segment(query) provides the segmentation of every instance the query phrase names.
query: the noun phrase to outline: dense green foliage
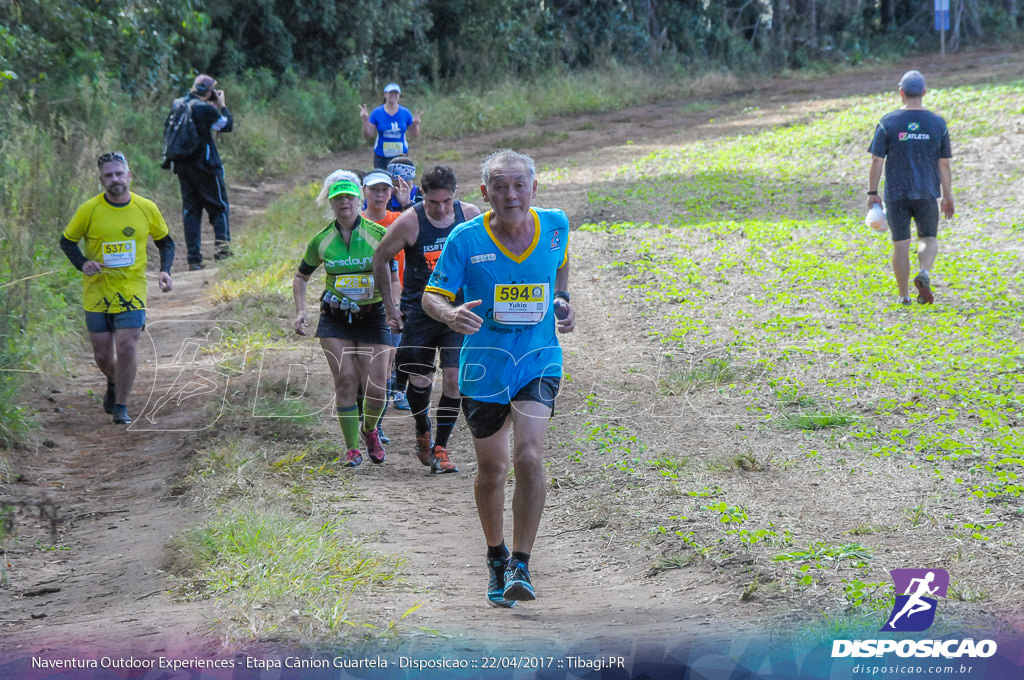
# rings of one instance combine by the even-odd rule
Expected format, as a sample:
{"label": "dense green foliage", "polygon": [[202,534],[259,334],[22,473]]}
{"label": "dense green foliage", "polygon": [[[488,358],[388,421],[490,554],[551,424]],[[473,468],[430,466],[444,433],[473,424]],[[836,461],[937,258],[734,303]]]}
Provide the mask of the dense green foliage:
{"label": "dense green foliage", "polygon": [[[856,61],[882,53],[938,46],[931,13],[918,0],[728,0],[710,3],[703,0],[492,0],[484,4],[467,0],[356,0],[344,4],[325,0],[255,0],[243,3],[220,0],[170,0],[141,4],[123,0],[71,1],[9,0],[0,4],[0,83],[21,94],[41,89],[55,96],[105,73],[132,94],[147,94],[187,82],[189,72],[211,71],[220,77],[268,68],[276,79],[290,72],[329,83],[340,77],[361,92],[375,91],[387,80],[398,79],[417,88],[468,87],[482,77],[529,76],[555,68],[602,66],[613,60],[656,67],[673,63],[727,67],[766,65],[780,68],[832,61]],[[1014,36],[1019,27],[1018,0],[954,0],[949,44],[954,47]]]}

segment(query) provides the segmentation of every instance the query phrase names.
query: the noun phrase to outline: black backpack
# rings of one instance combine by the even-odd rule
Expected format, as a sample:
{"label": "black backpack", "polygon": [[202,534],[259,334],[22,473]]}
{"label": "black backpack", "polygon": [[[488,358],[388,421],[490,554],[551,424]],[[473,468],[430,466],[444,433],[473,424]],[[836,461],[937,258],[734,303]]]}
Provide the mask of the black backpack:
{"label": "black backpack", "polygon": [[183,97],[174,100],[169,114],[164,125],[164,131],[162,161],[162,167],[169,168],[172,161],[183,161],[192,158],[201,147],[201,140],[193,116],[192,103],[187,103]]}

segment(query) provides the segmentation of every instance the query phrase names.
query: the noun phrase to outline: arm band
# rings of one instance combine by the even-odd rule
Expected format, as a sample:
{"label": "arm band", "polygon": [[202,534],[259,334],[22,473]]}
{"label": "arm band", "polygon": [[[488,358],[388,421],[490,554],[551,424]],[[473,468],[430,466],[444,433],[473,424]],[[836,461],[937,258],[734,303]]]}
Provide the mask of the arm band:
{"label": "arm band", "polygon": [[60,239],[60,247],[74,267],[80,272],[87,261],[88,261],[79,248],[78,243],[71,240],[62,235]]}
{"label": "arm band", "polygon": [[163,238],[158,240],[153,240],[159,251],[160,257],[160,271],[170,274],[172,264],[174,259],[175,251],[175,243],[169,234]]}

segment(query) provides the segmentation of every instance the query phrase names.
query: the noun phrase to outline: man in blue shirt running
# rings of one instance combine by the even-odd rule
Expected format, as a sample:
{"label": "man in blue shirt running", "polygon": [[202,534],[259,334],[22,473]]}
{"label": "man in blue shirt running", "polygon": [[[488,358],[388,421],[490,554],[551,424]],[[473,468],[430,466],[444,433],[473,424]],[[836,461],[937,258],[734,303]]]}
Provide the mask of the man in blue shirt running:
{"label": "man in blue shirt running", "polygon": [[[460,354],[459,384],[463,410],[474,441],[479,466],[474,486],[478,513],[487,545],[488,599],[493,606],[514,607],[518,601],[536,599],[528,565],[544,506],[546,481],[543,466],[543,440],[562,376],[562,355],[556,334],[575,330],[575,313],[569,305],[569,223],[564,211],[530,208],[537,189],[534,163],[530,157],[506,149],[491,155],[483,162],[481,192],[491,210],[452,229],[422,297],[423,311],[465,337]],[[511,554],[505,545],[503,512],[510,454],[516,481],[513,497],[513,542]],[[454,305],[460,287],[466,302]]]}

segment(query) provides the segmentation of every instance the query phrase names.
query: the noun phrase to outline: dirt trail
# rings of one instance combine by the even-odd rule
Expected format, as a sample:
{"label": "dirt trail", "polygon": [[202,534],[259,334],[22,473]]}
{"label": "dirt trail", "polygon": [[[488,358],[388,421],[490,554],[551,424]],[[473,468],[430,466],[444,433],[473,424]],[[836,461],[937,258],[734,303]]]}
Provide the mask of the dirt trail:
{"label": "dirt trail", "polygon": [[[0,502],[17,509],[6,556],[8,584],[0,584],[0,653],[15,654],[113,648],[133,654],[214,652],[218,644],[208,627],[208,603],[177,603],[166,594],[165,545],[172,534],[198,519],[172,494],[174,480],[186,469],[192,447],[187,425],[202,414],[202,395],[184,398],[159,410],[162,432],[112,428],[99,406],[100,379],[88,356],[78,355],[70,378],[42,380],[26,405],[39,412],[43,427],[38,446],[13,452],[14,481],[0,486]],[[362,606],[398,616],[416,601],[424,604],[409,620],[410,627],[444,632],[453,651],[493,639],[509,652],[543,642],[645,637],[667,639],[703,633],[735,632],[758,623],[756,609],[741,616],[725,605],[713,579],[687,581],[683,573],[656,580],[643,578],[632,537],[603,532],[586,517],[572,515],[574,489],[550,492],[532,567],[541,600],[513,611],[495,612],[483,602],[482,542],[473,504],[471,447],[460,423],[452,442],[461,474],[431,477],[412,455],[412,421],[391,419],[386,427],[393,440],[387,465],[357,470],[355,489],[362,497],[351,523],[364,529],[380,549],[406,555],[410,580],[422,586],[398,597],[372,593]],[[908,64],[816,82],[775,81],[756,91],[720,97],[699,113],[688,113],[684,101],[635,107],[625,111],[547,121],[513,133],[532,140],[554,132],[560,140],[540,148],[520,148],[534,157],[539,169],[570,168],[560,179],[542,183],[537,205],[565,208],[572,224],[614,218],[614,210],[588,208],[585,193],[612,169],[662,146],[797,120],[845,95],[890,91]],[[162,395],[173,382],[175,355],[188,338],[202,336],[218,313],[203,296],[212,273],[183,271],[180,259],[173,294],[151,293],[150,332],[154,342],[143,347],[134,399],[142,406],[148,394]],[[574,270],[573,295],[584,328],[564,341],[569,354],[582,365],[631,332],[608,314],[592,264],[581,254]],[[1024,61],[1005,55],[978,54],[928,63],[929,84],[1001,81],[1024,77]],[[455,147],[459,158],[451,161],[465,190],[478,184],[478,163],[509,131],[442,142],[427,138],[413,150],[421,171]],[[277,195],[293,184],[277,179],[254,186],[231,186],[233,217],[238,234]],[[336,167],[367,167],[367,154],[359,151],[312,161],[295,183],[316,182]],[[578,406],[578,396],[567,394],[561,408],[568,411]],[[756,109],[744,113],[743,105],[756,101]],[[557,447],[557,431],[548,444]]]}

